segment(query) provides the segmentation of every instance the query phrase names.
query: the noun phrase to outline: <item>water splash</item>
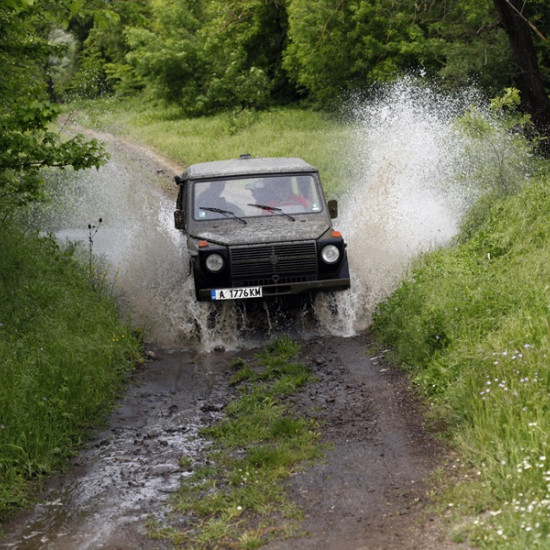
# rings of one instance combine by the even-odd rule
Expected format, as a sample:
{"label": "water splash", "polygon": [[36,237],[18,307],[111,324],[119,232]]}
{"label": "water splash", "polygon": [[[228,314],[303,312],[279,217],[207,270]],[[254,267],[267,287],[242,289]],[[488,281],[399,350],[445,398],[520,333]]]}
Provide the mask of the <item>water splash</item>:
{"label": "water splash", "polygon": [[483,170],[503,170],[503,159],[515,155],[505,147],[507,136],[502,134],[495,136],[498,146],[471,138],[457,128],[455,119],[473,104],[483,113],[485,105],[475,91],[467,90],[458,96],[443,95],[410,79],[405,79],[379,91],[372,99],[351,101],[349,108],[347,155],[341,160],[347,191],[340,201],[340,218],[335,221],[347,241],[353,289],[344,292],[316,295],[312,306],[306,302],[300,307],[286,308],[284,302],[230,302],[215,304],[196,302],[184,238],[173,226],[174,191],[160,191],[166,182],[155,181],[157,169],[139,155],[126,152],[109,144],[112,160],[104,168],[66,176],[52,186],[53,204],[34,215],[41,227],[56,234],[60,238],[81,241],[86,248],[88,237],[87,226],[102,217],[103,223],[94,240],[94,252],[103,257],[114,288],[135,325],[144,329],[149,339],[162,346],[193,346],[207,351],[255,346],[282,332],[304,338],[326,334],[351,336],[369,325],[375,307],[395,289],[413,258],[425,250],[448,244],[457,232],[460,219],[480,191]]}
{"label": "water splash", "polygon": [[316,305],[320,319],[328,332],[348,337],[369,325],[375,307],[395,289],[413,258],[424,251],[448,244],[457,233],[461,217],[479,194],[480,190],[475,178],[467,169],[468,158],[467,151],[473,144],[452,122],[471,105],[477,105],[481,111],[483,103],[474,90],[465,90],[461,96],[452,97],[438,93],[409,79],[404,79],[380,91],[373,100],[353,102],[350,108],[350,133],[346,172],[353,174],[349,189],[340,202],[341,218],[336,222],[347,240],[353,286],[349,293],[332,297],[319,296]]}

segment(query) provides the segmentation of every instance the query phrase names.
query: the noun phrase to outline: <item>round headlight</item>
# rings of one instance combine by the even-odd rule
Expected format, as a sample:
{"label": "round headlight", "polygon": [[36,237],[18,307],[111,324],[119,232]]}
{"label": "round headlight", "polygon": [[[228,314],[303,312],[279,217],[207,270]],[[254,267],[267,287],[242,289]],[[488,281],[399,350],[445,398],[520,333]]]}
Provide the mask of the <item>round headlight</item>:
{"label": "round headlight", "polygon": [[340,256],[340,251],[335,245],[329,244],[324,247],[321,252],[321,256],[324,262],[330,264],[337,262]]}
{"label": "round headlight", "polygon": [[209,255],[206,259],[206,266],[208,270],[214,273],[219,272],[223,268],[224,262],[223,257],[218,254],[214,253]]}

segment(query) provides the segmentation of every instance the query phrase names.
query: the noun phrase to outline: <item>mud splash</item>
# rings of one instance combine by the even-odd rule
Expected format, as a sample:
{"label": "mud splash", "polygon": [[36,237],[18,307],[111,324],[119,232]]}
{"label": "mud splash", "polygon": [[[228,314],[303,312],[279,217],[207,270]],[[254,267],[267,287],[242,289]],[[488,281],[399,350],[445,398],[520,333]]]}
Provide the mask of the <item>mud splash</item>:
{"label": "mud splash", "polygon": [[102,169],[76,173],[51,174],[49,184],[49,203],[35,208],[29,215],[38,228],[55,236],[58,241],[68,246],[76,246],[86,265],[92,251],[94,276],[105,279],[118,299],[126,316],[145,333],[146,340],[162,347],[191,348],[209,352],[222,349],[227,350],[256,347],[277,334],[318,334],[311,319],[311,307],[307,300],[300,301],[297,307],[288,308],[285,301],[238,303],[200,303],[195,300],[194,286],[184,238],[174,227],[173,217],[176,189],[173,182],[174,170],[166,168],[163,162],[144,162],[140,152],[127,145],[105,141],[111,159]]}
{"label": "mud splash", "polygon": [[464,169],[467,147],[473,145],[457,129],[453,121],[471,105],[482,105],[481,101],[473,89],[453,98],[436,93],[431,89],[412,80],[405,79],[380,91],[374,99],[355,102],[349,106],[350,136],[345,172],[352,175],[348,190],[341,200],[341,217],[336,223],[347,239],[353,287],[349,293],[328,298],[335,301],[331,308],[327,308],[327,297],[319,296],[317,304],[318,309],[337,309],[339,316],[330,318],[324,325],[326,332],[342,336],[351,336],[369,325],[374,308],[391,293],[403,277],[412,260],[422,252],[448,244],[457,233],[460,220],[467,209],[479,194],[479,185]]}

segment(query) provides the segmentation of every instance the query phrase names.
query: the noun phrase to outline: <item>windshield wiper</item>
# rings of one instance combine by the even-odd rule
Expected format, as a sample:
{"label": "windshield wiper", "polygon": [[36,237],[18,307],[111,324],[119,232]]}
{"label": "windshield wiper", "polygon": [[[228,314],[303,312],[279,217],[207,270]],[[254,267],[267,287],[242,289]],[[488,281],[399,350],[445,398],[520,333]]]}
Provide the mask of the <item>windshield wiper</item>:
{"label": "windshield wiper", "polygon": [[296,221],[294,220],[296,219],[289,214],[285,212],[280,208],[266,205],[258,204],[254,204],[248,203],[248,206],[252,206],[272,213],[275,212],[279,212],[283,214],[285,216],[292,221]]}
{"label": "windshield wiper", "polygon": [[244,219],[238,216],[233,212],[231,211],[213,207],[199,207],[200,210],[203,210],[221,214],[232,217],[239,220],[245,224],[249,223]]}

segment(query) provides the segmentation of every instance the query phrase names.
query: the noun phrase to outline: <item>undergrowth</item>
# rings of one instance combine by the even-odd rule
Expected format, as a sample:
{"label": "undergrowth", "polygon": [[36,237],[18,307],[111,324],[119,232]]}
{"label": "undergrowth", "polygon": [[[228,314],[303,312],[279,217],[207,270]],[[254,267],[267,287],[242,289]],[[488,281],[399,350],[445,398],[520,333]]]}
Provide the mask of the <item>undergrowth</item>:
{"label": "undergrowth", "polygon": [[113,299],[98,281],[91,285],[87,267],[74,259],[74,250],[61,251],[53,239],[23,232],[5,220],[0,226],[0,240],[2,247],[0,260],[0,521],[25,502],[29,494],[29,482],[35,481],[59,467],[81,441],[85,432],[99,420],[111,406],[125,378],[139,357],[140,344],[127,325],[120,322]]}
{"label": "undergrowth", "polygon": [[454,246],[428,254],[419,259],[402,285],[375,313],[374,329],[379,339],[392,346],[395,359],[413,373],[415,383],[423,392],[430,407],[430,417],[440,426],[445,425],[447,434],[463,458],[465,475],[463,483],[446,496],[459,503],[463,514],[473,518],[462,531],[481,548],[548,548],[550,528],[550,241],[550,177],[545,175],[526,182],[517,193],[492,196],[492,203],[485,198],[482,217],[475,209],[464,224],[465,230]]}
{"label": "undergrowth", "polygon": [[194,465],[193,475],[184,480],[174,505],[174,510],[184,517],[185,528],[151,526],[152,537],[167,538],[180,547],[200,549],[215,548],[258,548],[270,540],[295,534],[301,513],[295,504],[287,497],[283,481],[322,453],[315,424],[310,420],[296,417],[291,407],[284,402],[284,397],[294,393],[310,379],[306,365],[292,361],[299,350],[299,344],[287,338],[272,341],[251,363],[240,359],[233,364],[235,372],[230,383],[237,387],[237,397],[226,406],[224,419],[203,430],[202,436],[212,441],[212,446],[204,463]]}

